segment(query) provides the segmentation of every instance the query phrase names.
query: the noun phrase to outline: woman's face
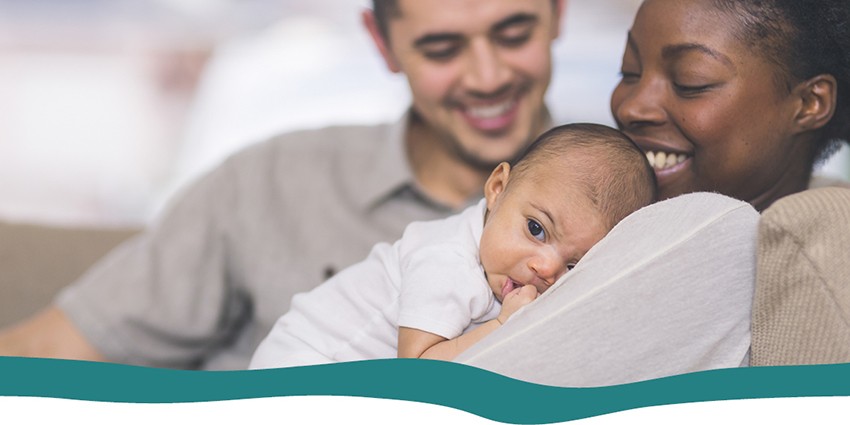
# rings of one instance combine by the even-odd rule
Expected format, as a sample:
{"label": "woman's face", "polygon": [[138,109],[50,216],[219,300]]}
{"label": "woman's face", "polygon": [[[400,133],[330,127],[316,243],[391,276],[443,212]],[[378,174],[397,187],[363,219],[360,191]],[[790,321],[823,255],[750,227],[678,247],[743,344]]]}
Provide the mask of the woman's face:
{"label": "woman's face", "polygon": [[621,68],[622,78],[612,94],[611,108],[618,125],[653,159],[662,199],[694,191],[713,191],[747,201],[761,211],[779,197],[804,189],[808,182],[811,147],[797,137],[794,122],[801,102],[777,79],[776,66],[735,36],[740,28],[735,16],[715,9],[706,0],[646,0],[640,9],[630,30]]}

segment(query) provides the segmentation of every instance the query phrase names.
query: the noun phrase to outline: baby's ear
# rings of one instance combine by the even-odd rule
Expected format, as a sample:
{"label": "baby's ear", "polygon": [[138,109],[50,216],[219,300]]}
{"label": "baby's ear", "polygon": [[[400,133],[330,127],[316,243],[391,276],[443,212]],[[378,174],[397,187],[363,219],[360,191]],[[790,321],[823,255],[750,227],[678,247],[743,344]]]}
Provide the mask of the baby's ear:
{"label": "baby's ear", "polygon": [[509,177],[511,169],[510,165],[506,162],[502,162],[495,168],[487,180],[484,187],[484,194],[487,201],[487,209],[492,210],[493,206],[498,198],[505,190]]}

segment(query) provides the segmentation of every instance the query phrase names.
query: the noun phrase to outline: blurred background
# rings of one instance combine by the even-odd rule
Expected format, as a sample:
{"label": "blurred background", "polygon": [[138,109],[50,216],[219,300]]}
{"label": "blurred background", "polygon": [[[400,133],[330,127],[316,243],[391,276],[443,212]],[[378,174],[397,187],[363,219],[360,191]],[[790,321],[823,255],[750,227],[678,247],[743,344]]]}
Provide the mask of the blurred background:
{"label": "blurred background", "polygon": [[[0,219],[66,225],[135,226],[151,220],[174,193],[234,151],[282,131],[346,123],[371,123],[396,119],[409,101],[404,78],[387,72],[359,21],[359,12],[370,3],[363,0],[0,0]],[[554,47],[555,69],[548,100],[556,121],[592,121],[612,125],[607,101],[615,84],[626,33],[640,0],[570,0],[561,38]],[[833,176],[850,177],[850,155],[845,149],[819,172]]]}

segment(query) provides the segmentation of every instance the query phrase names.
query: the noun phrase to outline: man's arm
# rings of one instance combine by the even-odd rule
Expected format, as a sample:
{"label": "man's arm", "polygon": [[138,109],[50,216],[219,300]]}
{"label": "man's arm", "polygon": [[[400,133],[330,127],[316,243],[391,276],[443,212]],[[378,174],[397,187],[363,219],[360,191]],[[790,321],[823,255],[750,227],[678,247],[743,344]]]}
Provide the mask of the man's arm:
{"label": "man's arm", "polygon": [[39,357],[97,361],[105,361],[104,357],[82,334],[61,310],[55,306],[50,306],[31,317],[13,326],[0,330],[0,356]]}

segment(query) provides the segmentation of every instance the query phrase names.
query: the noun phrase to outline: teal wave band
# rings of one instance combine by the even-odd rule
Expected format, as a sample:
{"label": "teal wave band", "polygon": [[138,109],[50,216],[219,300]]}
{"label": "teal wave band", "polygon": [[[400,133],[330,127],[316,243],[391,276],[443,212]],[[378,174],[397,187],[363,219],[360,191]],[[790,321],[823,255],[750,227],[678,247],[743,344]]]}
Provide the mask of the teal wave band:
{"label": "teal wave band", "polygon": [[168,403],[214,401],[285,396],[332,395],[390,399],[429,403],[462,410],[495,421],[520,424],[564,422],[637,408],[681,403],[740,399],[816,396],[850,396],[850,364],[739,368],[699,372],[622,385],[586,388],[566,388],[532,384],[460,364],[426,360],[392,359],[266,370],[209,372],[205,371],[187,371],[65,360],[0,357],[0,396],[48,397],[93,401],[143,403]]}

